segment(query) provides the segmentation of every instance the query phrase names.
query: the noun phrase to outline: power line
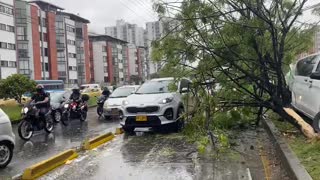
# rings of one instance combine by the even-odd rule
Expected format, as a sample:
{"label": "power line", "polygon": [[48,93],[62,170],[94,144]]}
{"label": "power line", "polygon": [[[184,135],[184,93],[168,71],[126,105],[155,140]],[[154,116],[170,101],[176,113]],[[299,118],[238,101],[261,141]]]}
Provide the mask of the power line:
{"label": "power line", "polygon": [[142,16],[141,16],[133,10],[123,2],[121,1],[123,0],[119,0],[120,3],[132,12],[138,16],[142,18],[146,21],[149,21],[146,19]]}

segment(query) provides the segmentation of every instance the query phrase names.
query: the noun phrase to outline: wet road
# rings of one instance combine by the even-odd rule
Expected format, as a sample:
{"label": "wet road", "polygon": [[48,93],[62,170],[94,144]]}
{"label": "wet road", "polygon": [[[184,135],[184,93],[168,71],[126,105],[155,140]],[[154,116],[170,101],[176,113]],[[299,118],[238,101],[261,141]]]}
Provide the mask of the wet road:
{"label": "wet road", "polygon": [[271,143],[266,133],[263,129],[254,130],[250,129],[238,132],[232,132],[230,141],[232,145],[229,151],[217,155],[215,151],[208,149],[206,154],[199,154],[196,144],[188,143],[183,135],[174,133],[154,133],[141,129],[134,135],[122,135],[118,136],[111,142],[95,150],[86,152],[80,155],[78,159],[74,160],[71,164],[63,166],[52,172],[42,177],[43,180],[51,180],[55,179],[62,180],[72,180],[76,179],[83,180],[150,180],[212,180],[261,180],[265,179],[280,180],[287,180],[286,174],[279,161],[276,157]]}
{"label": "wet road", "polygon": [[16,135],[16,146],[14,150],[13,158],[11,162],[8,167],[0,171],[0,179],[14,176],[20,173],[27,167],[41,161],[46,159],[65,150],[70,148],[79,147],[85,138],[90,137],[96,136],[104,132],[113,131],[119,126],[119,121],[111,121],[99,120],[96,114],[96,108],[89,109],[88,117],[87,121],[82,123],[78,120],[72,120],[71,124],[66,127],[62,125],[57,124],[55,128],[54,133],[48,134],[43,131],[36,132],[30,141],[25,141],[19,138],[17,129],[17,125],[13,125],[13,130]]}

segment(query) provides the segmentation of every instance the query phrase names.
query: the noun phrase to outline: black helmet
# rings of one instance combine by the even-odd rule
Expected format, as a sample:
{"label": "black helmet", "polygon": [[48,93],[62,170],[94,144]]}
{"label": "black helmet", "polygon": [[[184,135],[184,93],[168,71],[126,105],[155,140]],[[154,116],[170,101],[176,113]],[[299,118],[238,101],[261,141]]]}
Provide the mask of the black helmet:
{"label": "black helmet", "polygon": [[38,84],[36,87],[36,91],[39,92],[43,92],[44,90],[44,86],[42,84]]}

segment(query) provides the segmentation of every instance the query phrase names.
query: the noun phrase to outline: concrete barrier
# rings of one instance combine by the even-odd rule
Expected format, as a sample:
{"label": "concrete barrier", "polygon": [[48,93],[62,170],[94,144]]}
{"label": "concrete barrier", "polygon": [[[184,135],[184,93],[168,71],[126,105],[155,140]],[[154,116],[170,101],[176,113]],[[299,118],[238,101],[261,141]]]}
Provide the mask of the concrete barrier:
{"label": "concrete barrier", "polygon": [[125,133],[123,132],[125,131],[121,128],[116,128],[116,130],[115,134],[118,135]]}
{"label": "concrete barrier", "polygon": [[86,150],[90,150],[95,148],[113,139],[114,138],[114,134],[110,132],[105,134],[104,134],[90,140],[86,140],[83,144],[83,149]]}
{"label": "concrete barrier", "polygon": [[49,159],[43,161],[39,163],[27,168],[23,173],[22,178],[24,180],[30,180],[35,179],[56,168],[64,164],[69,160],[71,160],[77,157],[79,157],[78,156],[77,152],[73,149],[72,149],[65,151]]}

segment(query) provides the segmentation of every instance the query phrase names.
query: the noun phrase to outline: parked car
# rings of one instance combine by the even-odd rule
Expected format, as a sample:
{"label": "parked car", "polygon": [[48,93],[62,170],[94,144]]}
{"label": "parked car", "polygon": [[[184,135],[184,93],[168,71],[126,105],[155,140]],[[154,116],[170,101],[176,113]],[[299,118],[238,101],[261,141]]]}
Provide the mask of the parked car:
{"label": "parked car", "polygon": [[184,121],[181,117],[184,112],[185,107],[180,93],[184,93],[188,90],[187,88],[189,81],[184,80],[179,82],[177,85],[177,91],[173,92],[169,90],[170,85],[175,83],[173,78],[160,78],[158,79],[153,79],[141,85],[141,87],[133,94],[127,97],[127,99],[123,100],[124,117],[120,122],[125,132],[133,132],[136,127],[150,127],[157,128],[163,125],[170,124],[174,125],[175,129],[178,130],[182,129],[184,125]]}
{"label": "parked car", "polygon": [[96,92],[100,92],[101,90],[101,86],[98,84],[84,84],[80,86],[80,89],[82,93]]}
{"label": "parked car", "polygon": [[313,126],[316,132],[320,132],[320,53],[318,54],[314,54],[301,59],[296,63],[292,85],[292,104],[294,108],[301,112],[305,115],[312,119],[313,119]]}
{"label": "parked car", "polygon": [[104,115],[105,119],[109,119],[113,117],[118,117],[121,119],[123,116],[122,102],[130,95],[134,93],[138,88],[140,86],[123,86],[116,89],[111,94],[107,100],[105,101],[103,109],[104,109]]}
{"label": "parked car", "polygon": [[63,103],[70,99],[69,98],[72,92],[68,90],[66,90],[64,91],[54,92],[50,93],[50,103],[52,111],[52,114],[55,122],[57,122],[57,123],[61,121],[62,114],[63,108]]}
{"label": "parked car", "polygon": [[11,160],[13,155],[13,151],[15,144],[15,136],[12,130],[11,122],[7,115],[6,115],[2,109],[0,109],[0,168],[4,168],[9,164]]}

